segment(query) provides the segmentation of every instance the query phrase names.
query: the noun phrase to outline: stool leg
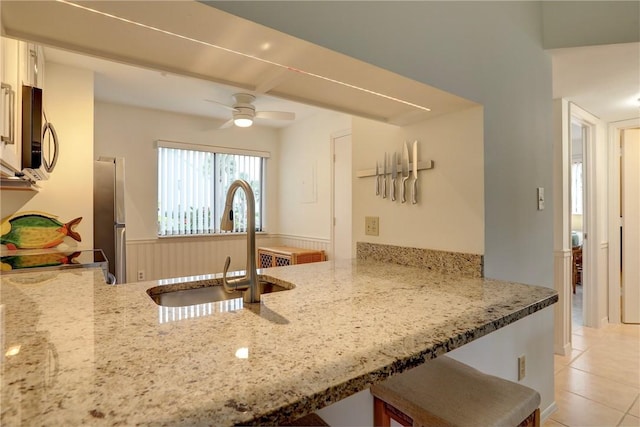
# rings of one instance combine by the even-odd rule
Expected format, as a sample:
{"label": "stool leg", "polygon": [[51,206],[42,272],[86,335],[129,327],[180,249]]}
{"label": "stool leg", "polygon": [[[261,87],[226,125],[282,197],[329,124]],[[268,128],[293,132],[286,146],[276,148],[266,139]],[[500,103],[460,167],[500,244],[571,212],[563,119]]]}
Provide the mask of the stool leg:
{"label": "stool leg", "polygon": [[540,427],[540,408],[536,409],[534,417],[534,427]]}
{"label": "stool leg", "polygon": [[374,427],[390,427],[390,418],[385,408],[385,403],[381,400],[374,396]]}

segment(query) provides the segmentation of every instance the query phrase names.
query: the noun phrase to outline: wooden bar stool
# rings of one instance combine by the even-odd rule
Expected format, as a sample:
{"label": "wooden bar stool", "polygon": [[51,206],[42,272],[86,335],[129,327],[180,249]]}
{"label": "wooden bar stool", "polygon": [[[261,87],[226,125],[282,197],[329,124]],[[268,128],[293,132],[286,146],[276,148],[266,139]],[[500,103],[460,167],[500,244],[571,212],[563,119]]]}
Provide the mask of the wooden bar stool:
{"label": "wooden bar stool", "polygon": [[471,367],[445,356],[441,356],[407,372],[389,378],[381,383],[373,385],[370,390],[374,397],[374,426],[390,426],[390,418],[405,426],[502,426],[531,426],[540,427],[540,394],[535,390],[513,382],[485,374]]}

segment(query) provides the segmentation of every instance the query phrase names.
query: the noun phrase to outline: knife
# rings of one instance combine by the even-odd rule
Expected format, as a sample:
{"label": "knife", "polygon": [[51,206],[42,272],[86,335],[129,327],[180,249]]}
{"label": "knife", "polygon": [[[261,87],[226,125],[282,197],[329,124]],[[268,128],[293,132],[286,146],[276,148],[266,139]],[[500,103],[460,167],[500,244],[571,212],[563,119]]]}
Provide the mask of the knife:
{"label": "knife", "polygon": [[391,169],[392,167],[391,178],[391,187],[390,191],[391,195],[391,200],[394,201],[396,200],[395,189],[396,189],[397,169],[397,154],[398,153],[394,152],[392,158],[392,162]]}
{"label": "knife", "polygon": [[413,182],[412,203],[415,204],[417,203],[417,181],[418,177],[417,173],[418,171],[417,144],[417,140],[415,140],[413,144],[413,178],[414,178]]}
{"label": "knife", "polygon": [[401,199],[402,203],[406,203],[406,182],[409,177],[409,161],[408,146],[408,142],[403,143],[402,162],[401,166],[402,170],[402,180],[401,195]]}
{"label": "knife", "polygon": [[376,178],[375,187],[375,194],[378,195],[380,194],[380,189],[379,170],[379,166],[377,160],[376,162],[376,170],[375,174]]}
{"label": "knife", "polygon": [[385,151],[384,156],[383,172],[382,179],[382,197],[385,198],[387,197],[387,154]]}

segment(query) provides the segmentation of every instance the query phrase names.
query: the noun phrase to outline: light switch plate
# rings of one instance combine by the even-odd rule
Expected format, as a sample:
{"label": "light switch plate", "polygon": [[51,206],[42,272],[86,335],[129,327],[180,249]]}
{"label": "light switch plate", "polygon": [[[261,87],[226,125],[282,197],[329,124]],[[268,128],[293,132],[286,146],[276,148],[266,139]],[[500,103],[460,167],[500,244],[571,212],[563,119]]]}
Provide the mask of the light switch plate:
{"label": "light switch plate", "polygon": [[377,236],[379,235],[379,217],[373,217],[367,216],[369,217],[365,217],[365,233],[366,235]]}
{"label": "light switch plate", "polygon": [[544,188],[542,187],[538,187],[537,190],[538,210],[544,210],[544,201],[545,203],[544,196]]}

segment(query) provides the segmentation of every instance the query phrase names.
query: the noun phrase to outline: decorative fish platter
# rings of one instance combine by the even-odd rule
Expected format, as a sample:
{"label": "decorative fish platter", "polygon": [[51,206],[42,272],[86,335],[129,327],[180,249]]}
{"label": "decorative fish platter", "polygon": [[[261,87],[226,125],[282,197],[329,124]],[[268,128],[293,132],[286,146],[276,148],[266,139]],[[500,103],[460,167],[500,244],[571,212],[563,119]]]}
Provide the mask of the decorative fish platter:
{"label": "decorative fish platter", "polygon": [[63,242],[64,238],[68,236],[79,242],[81,241],[81,235],[73,230],[81,221],[83,217],[78,217],[65,224],[58,221],[56,216],[41,212],[21,212],[4,219],[0,225],[0,244],[6,245],[8,249],[12,250],[19,249],[30,249],[51,248],[56,246]]}
{"label": "decorative fish platter", "polygon": [[9,271],[17,269],[57,266],[65,264],[71,264],[76,262],[74,259],[82,253],[80,252],[74,252],[70,254],[60,253],[62,252],[54,252],[50,253],[46,253],[29,255],[22,255],[4,256],[0,258],[0,271]]}

